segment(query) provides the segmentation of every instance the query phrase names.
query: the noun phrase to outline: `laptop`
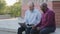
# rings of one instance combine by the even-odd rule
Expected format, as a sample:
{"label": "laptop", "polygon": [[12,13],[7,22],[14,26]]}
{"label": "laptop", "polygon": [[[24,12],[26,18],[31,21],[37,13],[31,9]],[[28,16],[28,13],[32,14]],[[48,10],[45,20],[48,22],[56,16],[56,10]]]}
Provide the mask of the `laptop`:
{"label": "laptop", "polygon": [[26,27],[26,24],[24,23],[17,23],[22,27]]}

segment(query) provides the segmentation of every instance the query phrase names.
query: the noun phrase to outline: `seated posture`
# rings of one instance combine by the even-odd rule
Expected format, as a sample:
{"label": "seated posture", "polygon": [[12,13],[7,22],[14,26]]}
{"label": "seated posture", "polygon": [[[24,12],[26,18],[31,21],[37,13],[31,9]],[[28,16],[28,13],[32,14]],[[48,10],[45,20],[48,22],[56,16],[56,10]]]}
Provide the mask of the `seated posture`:
{"label": "seated posture", "polygon": [[[55,13],[51,10],[48,8],[46,3],[43,3],[40,7],[43,12],[42,17],[42,18],[41,22],[36,26],[37,28],[37,29],[39,32],[39,34],[48,34],[54,32],[56,28],[55,19]],[[35,31],[34,29],[31,30]],[[31,33],[33,33],[32,31]],[[36,31],[36,32],[37,32],[37,31]]]}
{"label": "seated posture", "polygon": [[34,8],[34,3],[30,3],[29,5],[29,9],[25,12],[24,22],[26,26],[25,27],[23,26],[19,27],[18,30],[18,34],[22,34],[23,30],[24,32],[25,30],[26,34],[30,34],[30,32],[35,32],[31,29],[35,29],[36,31],[35,27],[38,23],[39,25],[39,23],[41,20],[41,15],[40,11]]}

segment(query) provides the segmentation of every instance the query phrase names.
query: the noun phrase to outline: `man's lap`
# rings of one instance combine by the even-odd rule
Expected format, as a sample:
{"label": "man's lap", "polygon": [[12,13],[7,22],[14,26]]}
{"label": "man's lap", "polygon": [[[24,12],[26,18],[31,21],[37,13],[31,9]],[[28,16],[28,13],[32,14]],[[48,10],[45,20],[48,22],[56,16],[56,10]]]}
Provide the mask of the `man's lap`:
{"label": "man's lap", "polygon": [[31,29],[30,33],[33,34],[38,34],[40,32],[36,30],[38,29]]}
{"label": "man's lap", "polygon": [[25,32],[26,34],[30,34],[30,32],[31,28],[26,28]]}
{"label": "man's lap", "polygon": [[44,28],[40,30],[39,34],[48,34],[54,31],[54,28]]}
{"label": "man's lap", "polygon": [[26,34],[37,34],[38,33],[36,29],[28,28],[26,28]]}
{"label": "man's lap", "polygon": [[23,27],[19,27],[18,30],[19,31],[21,32],[25,30],[25,28]]}
{"label": "man's lap", "polygon": [[24,31],[25,30],[26,34],[30,34],[28,33],[33,34],[37,34],[35,33],[39,34],[37,33],[42,34],[49,34],[50,33],[55,29],[51,28],[44,28],[39,31],[38,31],[35,29],[30,28],[26,28],[26,30],[23,28],[22,27],[18,29],[20,30],[18,31]]}

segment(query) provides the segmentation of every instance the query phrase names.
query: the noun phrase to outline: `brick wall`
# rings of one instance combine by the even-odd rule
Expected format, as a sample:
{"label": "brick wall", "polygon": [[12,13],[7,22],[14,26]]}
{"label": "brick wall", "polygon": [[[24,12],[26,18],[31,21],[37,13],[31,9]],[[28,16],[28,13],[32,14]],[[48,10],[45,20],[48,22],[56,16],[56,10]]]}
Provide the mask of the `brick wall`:
{"label": "brick wall", "polygon": [[[22,9],[21,16],[24,17],[25,12],[28,8],[28,5],[27,4],[23,4],[22,7]],[[41,3],[35,3],[35,8],[39,9],[40,11],[40,5],[39,4]],[[52,2],[47,2],[49,8],[52,9],[53,5],[52,7]]]}
{"label": "brick wall", "polygon": [[53,9],[55,12],[55,16],[56,14],[55,19],[56,17],[56,22],[57,26],[59,26],[60,28],[60,1],[53,1]]}

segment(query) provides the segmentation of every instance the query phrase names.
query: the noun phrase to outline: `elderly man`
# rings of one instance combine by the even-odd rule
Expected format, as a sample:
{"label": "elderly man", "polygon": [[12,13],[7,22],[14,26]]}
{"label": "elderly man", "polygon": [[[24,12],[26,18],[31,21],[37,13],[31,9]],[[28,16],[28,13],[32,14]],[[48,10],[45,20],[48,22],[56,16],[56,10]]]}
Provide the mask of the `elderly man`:
{"label": "elderly man", "polygon": [[39,30],[39,34],[48,34],[55,31],[56,27],[55,20],[55,13],[51,10],[48,8],[46,3],[43,3],[40,7],[43,12],[42,18],[41,22],[35,27],[39,27],[36,29]]}
{"label": "elderly man", "polygon": [[24,32],[25,30],[26,34],[30,34],[31,30],[33,31],[31,32],[35,32],[31,29],[35,29],[35,25],[36,27],[37,23],[38,25],[41,20],[41,15],[40,11],[34,8],[34,3],[33,2],[29,4],[29,8],[25,13],[24,22],[26,25],[26,27],[20,27],[18,30],[18,34],[22,34],[23,30]]}

